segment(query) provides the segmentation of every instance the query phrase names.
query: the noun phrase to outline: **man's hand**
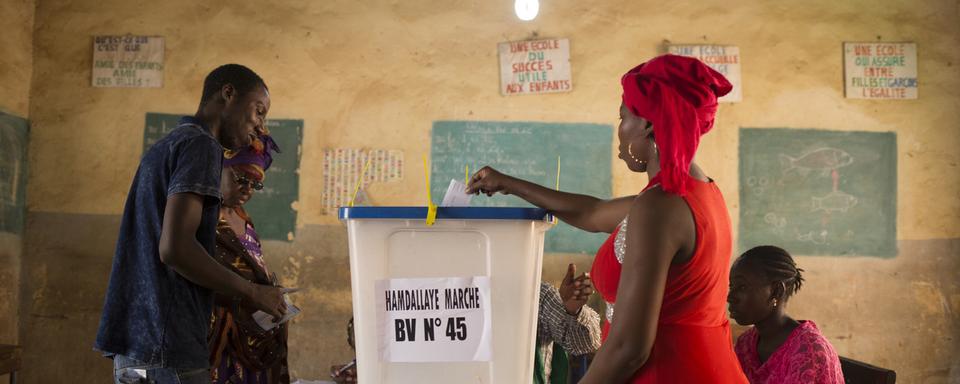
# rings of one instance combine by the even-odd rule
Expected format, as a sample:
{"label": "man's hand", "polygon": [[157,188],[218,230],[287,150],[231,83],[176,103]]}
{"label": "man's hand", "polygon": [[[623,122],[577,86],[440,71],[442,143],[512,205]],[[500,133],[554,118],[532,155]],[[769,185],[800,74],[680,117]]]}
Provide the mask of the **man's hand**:
{"label": "man's hand", "polygon": [[286,312],[286,303],[283,296],[287,289],[285,288],[256,284],[251,283],[245,299],[249,305],[274,317],[275,321],[279,321]]}
{"label": "man's hand", "polygon": [[191,282],[214,291],[228,297],[241,299],[242,304],[261,310],[279,320],[286,311],[281,288],[254,284],[225,267],[210,256],[197,240],[196,236],[201,220],[205,197],[198,194],[186,192],[174,194],[167,198],[158,250],[160,261]]}
{"label": "man's hand", "polygon": [[337,384],[350,383],[357,383],[356,368],[355,366],[349,368],[337,375],[337,372],[345,365],[335,365],[330,367],[331,376]]}
{"label": "man's hand", "polygon": [[576,266],[572,263],[570,263],[566,274],[558,290],[566,311],[571,315],[578,315],[583,305],[585,305],[590,296],[593,292],[592,283],[588,274],[584,273],[579,276],[575,277],[576,271]]}

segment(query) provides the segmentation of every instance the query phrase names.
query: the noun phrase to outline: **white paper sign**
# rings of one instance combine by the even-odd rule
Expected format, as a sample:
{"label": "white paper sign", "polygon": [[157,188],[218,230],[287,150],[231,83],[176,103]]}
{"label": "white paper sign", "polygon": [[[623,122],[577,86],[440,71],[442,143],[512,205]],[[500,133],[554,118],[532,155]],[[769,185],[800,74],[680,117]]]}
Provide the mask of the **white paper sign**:
{"label": "white paper sign", "polygon": [[151,36],[98,36],[94,37],[93,54],[92,87],[125,87],[154,88],[163,86],[163,77],[164,41],[163,37]]}
{"label": "white paper sign", "polygon": [[534,94],[568,92],[572,90],[572,81],[570,65],[569,39],[545,39],[541,40],[506,42],[498,44],[500,65],[501,83],[501,95],[507,95]]}
{"label": "white paper sign", "polygon": [[376,284],[379,349],[381,362],[446,362],[491,361],[491,321],[489,276],[400,279],[379,280]]}
{"label": "white paper sign", "polygon": [[863,43],[849,42],[844,44],[845,84],[845,98],[860,99],[916,99],[918,91],[917,66],[917,51],[915,43]]}
{"label": "white paper sign", "polygon": [[667,48],[669,53],[682,56],[693,57],[698,59],[718,72],[724,75],[733,86],[733,88],[730,93],[718,99],[719,102],[738,102],[742,101],[742,91],[741,68],[739,51],[739,47],[735,46],[709,45],[671,45]]}

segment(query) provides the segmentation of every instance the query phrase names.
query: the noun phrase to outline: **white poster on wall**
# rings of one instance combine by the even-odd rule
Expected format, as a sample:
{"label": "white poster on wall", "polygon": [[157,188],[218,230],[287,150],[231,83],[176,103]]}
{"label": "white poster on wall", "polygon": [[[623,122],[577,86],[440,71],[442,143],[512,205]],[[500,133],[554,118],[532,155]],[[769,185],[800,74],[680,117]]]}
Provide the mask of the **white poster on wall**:
{"label": "white poster on wall", "polygon": [[860,99],[916,99],[918,94],[917,63],[917,49],[915,43],[866,43],[849,42],[844,43],[845,89],[845,98]]}
{"label": "white poster on wall", "polygon": [[715,70],[724,75],[733,86],[732,91],[725,96],[719,98],[718,102],[738,102],[742,101],[741,63],[739,51],[739,47],[735,46],[711,45],[672,45],[668,46],[668,53],[677,55],[697,58]]}
{"label": "white poster on wall", "polygon": [[377,280],[375,287],[375,294],[377,298],[378,342],[381,362],[448,362],[489,361],[491,357],[492,326],[491,321],[489,276],[465,277],[400,279]]}
{"label": "white poster on wall", "polygon": [[501,95],[514,95],[568,92],[572,90],[572,81],[570,64],[569,39],[544,39],[537,40],[506,42],[498,44],[501,81]]}
{"label": "white poster on wall", "polygon": [[159,88],[163,86],[163,80],[164,38],[156,36],[140,36],[126,35],[124,36],[94,36],[93,49],[92,87],[101,87]]}

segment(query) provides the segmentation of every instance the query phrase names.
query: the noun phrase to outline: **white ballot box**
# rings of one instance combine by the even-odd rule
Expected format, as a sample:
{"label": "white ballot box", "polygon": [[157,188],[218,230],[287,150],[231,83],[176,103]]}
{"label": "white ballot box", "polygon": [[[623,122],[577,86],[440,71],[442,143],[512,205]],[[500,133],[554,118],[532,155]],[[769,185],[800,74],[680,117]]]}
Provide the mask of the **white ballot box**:
{"label": "white ballot box", "polygon": [[543,210],[530,208],[439,207],[434,225],[426,225],[427,207],[353,207],[340,209],[340,219],[346,223],[348,233],[358,381],[365,384],[388,383],[442,383],[501,384],[528,383],[532,380],[544,233],[552,226],[553,218]]}

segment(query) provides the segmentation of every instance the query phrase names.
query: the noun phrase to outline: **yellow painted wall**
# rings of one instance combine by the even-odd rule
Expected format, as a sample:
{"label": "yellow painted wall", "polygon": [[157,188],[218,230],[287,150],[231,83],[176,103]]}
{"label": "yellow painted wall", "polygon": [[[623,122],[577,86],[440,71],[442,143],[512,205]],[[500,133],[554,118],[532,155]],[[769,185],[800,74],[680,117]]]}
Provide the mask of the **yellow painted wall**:
{"label": "yellow painted wall", "polygon": [[32,43],[35,0],[5,0],[0,3],[0,24],[4,25],[3,33],[0,33],[0,48],[2,52],[0,58],[0,111],[23,117],[28,115],[30,82],[32,70],[32,60],[33,52]]}
{"label": "yellow painted wall", "polygon": [[[737,143],[739,127],[784,127],[897,132],[898,145],[898,226],[901,253],[895,259],[800,257],[810,281],[790,308],[799,318],[814,318],[842,354],[899,370],[904,382],[941,382],[960,375],[955,356],[960,355],[960,288],[955,280],[960,274],[960,154],[960,2],[953,0],[759,2],[751,1],[544,1],[538,20],[524,24],[515,18],[510,1],[234,1],[161,1],[138,4],[116,0],[82,0],[67,2],[40,2],[37,11],[30,116],[32,123],[28,204],[33,220],[25,251],[43,251],[52,224],[71,214],[80,222],[119,215],[140,155],[145,112],[193,112],[196,107],[204,74],[220,63],[242,62],[260,73],[270,86],[273,104],[269,117],[304,119],[298,240],[291,244],[268,242],[265,250],[288,282],[306,285],[304,318],[294,326],[291,363],[295,373],[311,378],[322,378],[327,366],[348,357],[342,342],[342,326],[349,314],[349,288],[345,245],[336,218],[321,215],[322,150],[337,147],[397,148],[406,151],[406,178],[401,183],[374,185],[369,192],[376,203],[386,205],[421,205],[424,193],[419,157],[429,152],[429,130],[434,120],[499,120],[616,123],[620,73],[662,51],[662,42],[731,44],[741,47],[744,102],[721,106],[716,128],[703,140],[698,160],[719,183],[737,221]],[[905,101],[868,101],[843,99],[842,41],[916,41],[919,52],[920,99]],[[526,38],[535,32],[544,37],[570,38],[573,93],[502,98],[499,93],[496,43]],[[165,87],[160,89],[91,88],[90,79],[92,35],[128,33],[166,37]],[[102,286],[84,286],[83,326],[77,330],[89,352]],[[634,193],[644,185],[644,177],[631,174],[614,158],[614,193]],[[549,255],[545,277],[556,280],[568,258],[589,266],[588,256]],[[52,262],[28,266],[23,275],[33,279],[65,272]],[[59,327],[54,320],[24,333],[44,341],[44,326]],[[49,306],[49,295],[25,304],[26,309]],[[90,254],[90,261],[109,266],[109,254]],[[26,382],[42,382],[42,376],[31,376]],[[51,364],[36,354],[37,364]],[[40,283],[31,290],[52,289]]]}
{"label": "yellow painted wall", "polygon": [[[722,107],[716,130],[703,141],[700,159],[721,182],[728,196],[735,196],[737,127],[787,127],[898,132],[900,156],[899,231],[903,239],[959,237],[960,199],[943,199],[933,204],[941,193],[960,189],[955,148],[960,139],[952,129],[958,121],[958,14],[956,1],[914,2],[822,1],[793,6],[747,2],[676,2],[670,5],[638,1],[621,3],[550,2],[535,23],[521,23],[513,16],[511,7],[490,2],[421,2],[281,1],[267,8],[253,2],[231,8],[228,1],[195,5],[187,0],[136,5],[128,2],[77,1],[39,6],[33,94],[34,145],[31,161],[37,169],[30,182],[31,209],[37,211],[104,214],[119,213],[141,146],[144,111],[194,112],[203,76],[218,63],[241,62],[261,73],[273,91],[272,117],[304,118],[306,125],[301,185],[304,191],[321,191],[321,149],[333,147],[391,147],[405,150],[412,160],[429,151],[429,123],[439,119],[540,120],[616,123],[620,73],[657,53],[661,42],[734,44],[742,48],[744,102]],[[919,47],[920,100],[895,102],[845,100],[842,95],[842,41],[875,41],[879,35],[883,41],[915,41]],[[496,43],[529,36],[533,30],[544,36],[570,37],[575,92],[558,95],[506,98],[499,95]],[[91,35],[125,33],[166,36],[166,86],[161,89],[90,88]],[[383,204],[413,204],[422,201],[419,161],[408,161],[404,183],[373,190]],[[321,216],[320,200],[303,196],[300,223],[334,223],[332,218]],[[620,165],[615,168],[614,192],[630,193],[642,185]]]}
{"label": "yellow painted wall", "polygon": [[[0,36],[0,100],[0,112],[24,117],[28,115],[30,79],[32,71],[32,47],[33,23],[35,0],[7,0],[0,2],[0,25],[5,26]],[[0,344],[15,344],[18,340],[18,325],[20,296],[19,287],[20,280],[22,237],[18,234],[0,232]],[[4,380],[5,376],[0,376],[0,380]]]}

